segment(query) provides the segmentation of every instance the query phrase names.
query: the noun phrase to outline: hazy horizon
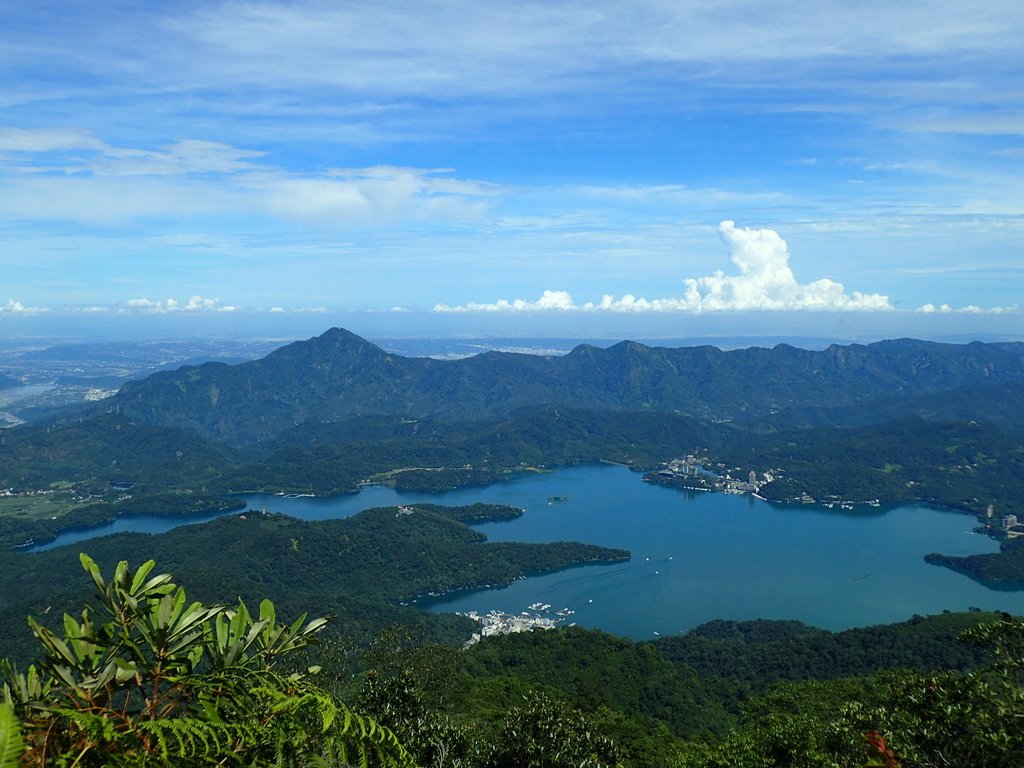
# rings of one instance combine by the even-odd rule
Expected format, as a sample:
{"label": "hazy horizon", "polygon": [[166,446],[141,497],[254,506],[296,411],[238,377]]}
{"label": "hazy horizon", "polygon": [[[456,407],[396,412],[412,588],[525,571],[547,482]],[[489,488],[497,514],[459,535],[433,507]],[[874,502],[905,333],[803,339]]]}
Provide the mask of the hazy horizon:
{"label": "hazy horizon", "polygon": [[1024,329],[1016,316],[1004,315],[953,316],[898,313],[875,315],[836,313],[822,316],[805,313],[750,313],[742,315],[652,317],[648,315],[584,317],[518,314],[473,316],[424,313],[324,313],[313,316],[256,317],[241,315],[208,317],[204,316],[87,317],[70,324],[66,318],[46,315],[19,318],[0,325],[0,341],[36,340],[40,342],[210,338],[235,340],[276,339],[286,341],[317,336],[335,326],[372,340],[397,339],[485,339],[490,338],[620,340],[696,340],[714,343],[714,339],[764,341],[821,340],[826,343],[867,343],[884,339],[907,337],[950,342],[989,341],[1024,341]]}

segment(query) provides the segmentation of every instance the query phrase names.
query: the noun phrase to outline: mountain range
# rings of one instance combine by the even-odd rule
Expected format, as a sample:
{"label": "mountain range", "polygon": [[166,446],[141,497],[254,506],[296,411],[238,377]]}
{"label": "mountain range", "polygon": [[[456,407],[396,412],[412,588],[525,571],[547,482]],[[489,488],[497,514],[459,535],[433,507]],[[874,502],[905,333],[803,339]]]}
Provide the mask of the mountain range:
{"label": "mountain range", "polygon": [[492,352],[454,361],[397,356],[343,329],[334,328],[317,337],[284,346],[261,359],[234,365],[214,362],[158,373],[128,384],[99,406],[148,424],[191,430],[216,441],[242,446],[268,443],[297,425],[314,425],[374,414],[463,421],[504,416],[527,406],[560,405],[596,410],[636,410],[673,413],[711,421],[797,426],[809,423],[856,424],[877,420],[873,413],[892,418],[928,410],[964,415],[983,405],[1011,420],[1024,397],[1024,342],[955,345],[907,339],[805,350],[786,345],[725,351],[711,346],[665,348],[624,341],[606,349],[583,344],[561,357]]}
{"label": "mountain range", "polygon": [[[70,528],[94,526],[134,512],[175,516],[236,509],[242,491],[330,494],[356,490],[364,481],[385,482],[403,490],[430,491],[494,482],[522,470],[608,460],[647,471],[680,456],[697,455],[735,479],[770,470],[775,479],[759,491],[778,501],[806,498],[926,502],[982,516],[990,504],[1001,514],[1024,515],[1018,480],[1024,467],[1024,343],[946,344],[905,339],[808,351],[785,345],[724,351],[711,346],[664,348],[624,341],[607,348],[581,344],[564,356],[490,352],[459,360],[403,357],[336,327],[317,337],[284,346],[257,360],[231,365],[218,361],[161,372],[124,385],[115,396],[5,431],[0,446],[0,489],[13,489],[12,513],[0,517],[0,545],[47,540]],[[1024,582],[1024,566],[1014,561],[1005,579]]]}

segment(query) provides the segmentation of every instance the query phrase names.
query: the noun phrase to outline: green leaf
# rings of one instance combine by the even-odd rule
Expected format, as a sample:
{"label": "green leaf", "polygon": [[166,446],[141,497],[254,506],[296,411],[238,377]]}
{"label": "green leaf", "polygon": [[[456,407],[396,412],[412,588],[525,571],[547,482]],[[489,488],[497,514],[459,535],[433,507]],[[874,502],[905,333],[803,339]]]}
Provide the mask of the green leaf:
{"label": "green leaf", "polygon": [[140,590],[146,578],[155,565],[155,561],[151,559],[139,566],[134,576],[130,590],[131,594],[139,594]]}
{"label": "green leaf", "polygon": [[260,619],[265,620],[268,622],[269,627],[273,628],[276,624],[276,610],[273,602],[266,598],[260,602]]}
{"label": "green leaf", "polygon": [[129,570],[127,561],[121,560],[116,564],[114,575],[112,582],[120,589],[125,590],[128,585]]}
{"label": "green leaf", "polygon": [[137,665],[135,663],[126,661],[118,658],[112,662],[116,669],[115,673],[117,682],[124,683],[130,680],[135,679],[139,672]]}
{"label": "green leaf", "polygon": [[102,593],[106,591],[106,585],[103,579],[98,566],[93,559],[84,553],[80,553],[80,561],[83,567],[90,576],[99,591]]}
{"label": "green leaf", "polygon": [[35,636],[43,646],[49,660],[55,662],[65,662],[73,666],[77,664],[77,659],[65,642],[56,636],[53,632],[39,624],[30,617],[29,624],[32,631]]}
{"label": "green leaf", "polygon": [[0,768],[18,768],[20,755],[25,751],[25,744],[21,734],[20,724],[15,714],[13,706],[3,702],[0,706]]}
{"label": "green leaf", "polygon": [[[351,715],[333,695],[306,682],[301,675],[287,677],[268,670],[278,655],[303,647],[327,622],[323,619],[277,624],[273,602],[262,601],[256,621],[240,601],[236,610],[187,601],[184,589],[171,583],[167,575],[154,575],[151,560],[133,572],[125,561],[118,563],[112,579],[105,581],[92,559],[82,554],[82,564],[100,591],[104,612],[112,615],[109,623],[97,627],[86,608],[80,620],[66,614],[61,637],[31,619],[29,623],[46,656],[41,675],[31,667],[27,676],[18,674],[11,664],[2,663],[4,708],[0,713],[0,768],[15,768],[27,743],[32,745],[35,763],[58,766],[98,765],[104,755],[117,755],[111,765],[219,765],[224,754],[242,752],[248,765],[287,765],[305,763],[307,755],[356,755],[364,764],[371,756],[379,766],[412,767],[414,763],[392,732],[370,720]],[[30,712],[21,725],[14,716],[15,706]]]}

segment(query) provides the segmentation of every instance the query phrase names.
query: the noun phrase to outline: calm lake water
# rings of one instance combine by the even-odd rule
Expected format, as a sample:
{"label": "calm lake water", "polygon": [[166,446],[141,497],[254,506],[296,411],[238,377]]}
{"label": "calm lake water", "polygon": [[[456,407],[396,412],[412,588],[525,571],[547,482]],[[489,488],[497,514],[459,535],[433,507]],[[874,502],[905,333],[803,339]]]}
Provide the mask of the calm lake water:
{"label": "calm lake water", "polygon": [[[491,539],[533,542],[573,540],[629,549],[634,555],[629,563],[575,568],[555,574],[519,580],[507,588],[470,592],[422,605],[434,611],[498,610],[517,613],[536,601],[574,610],[575,623],[637,638],[676,633],[712,619],[797,619],[832,630],[905,620],[913,615],[976,607],[1024,613],[1024,591],[993,591],[949,570],[926,564],[922,557],[930,552],[961,555],[997,551],[997,542],[971,532],[976,522],[968,515],[916,505],[884,509],[858,507],[856,512],[770,504],[747,496],[682,492],[641,482],[640,475],[618,466],[591,464],[487,486],[436,494],[400,493],[381,486],[368,487],[358,494],[323,499],[246,495],[248,505],[311,520],[346,517],[366,508],[423,501],[456,505],[479,501],[516,505],[526,511],[520,520],[476,526]],[[161,518],[126,518],[109,527],[65,535],[50,547],[121,530],[160,532],[182,523]],[[564,502],[548,503],[552,496],[568,497]]]}

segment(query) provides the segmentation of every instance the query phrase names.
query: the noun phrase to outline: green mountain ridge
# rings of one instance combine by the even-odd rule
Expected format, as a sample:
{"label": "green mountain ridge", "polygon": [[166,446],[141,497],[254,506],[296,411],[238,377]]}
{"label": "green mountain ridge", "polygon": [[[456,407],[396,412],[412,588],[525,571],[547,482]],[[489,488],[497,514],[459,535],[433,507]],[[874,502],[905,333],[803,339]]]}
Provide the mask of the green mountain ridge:
{"label": "green mountain ridge", "polygon": [[451,362],[394,355],[347,331],[336,328],[312,339],[287,345],[261,359],[234,366],[213,363],[160,373],[126,385],[102,406],[151,424],[190,429],[215,440],[241,445],[267,442],[299,423],[336,421],[360,415],[383,414],[463,420],[499,416],[529,405],[561,405],[603,410],[630,409],[681,413],[703,419],[751,420],[794,408],[851,406],[884,397],[951,389],[968,384],[1024,380],[1024,342],[956,345],[910,340],[887,341],[869,345],[832,346],[818,353],[784,345],[724,352],[714,347],[659,348],[626,341],[605,349],[582,344],[564,357],[491,352]]}

